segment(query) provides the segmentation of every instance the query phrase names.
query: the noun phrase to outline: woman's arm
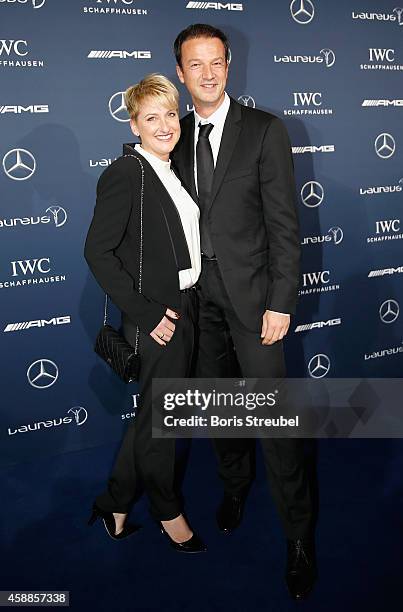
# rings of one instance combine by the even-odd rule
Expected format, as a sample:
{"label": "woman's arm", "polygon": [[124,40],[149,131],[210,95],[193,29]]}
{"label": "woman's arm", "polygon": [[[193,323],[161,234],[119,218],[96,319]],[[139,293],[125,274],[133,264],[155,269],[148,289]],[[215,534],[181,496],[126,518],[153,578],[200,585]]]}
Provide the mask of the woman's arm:
{"label": "woman's arm", "polygon": [[124,268],[120,259],[115,253],[116,248],[120,245],[125,234],[131,211],[131,180],[135,180],[138,175],[139,186],[138,193],[141,188],[140,175],[131,164],[130,168],[133,178],[129,180],[127,160],[120,159],[106,169],[99,179],[97,187],[97,199],[92,222],[87,235],[84,254],[87,262],[97,281],[120,310],[124,312],[137,324],[143,332],[148,333],[155,329],[164,316],[166,310],[165,306],[148,299],[136,290],[133,279]]}

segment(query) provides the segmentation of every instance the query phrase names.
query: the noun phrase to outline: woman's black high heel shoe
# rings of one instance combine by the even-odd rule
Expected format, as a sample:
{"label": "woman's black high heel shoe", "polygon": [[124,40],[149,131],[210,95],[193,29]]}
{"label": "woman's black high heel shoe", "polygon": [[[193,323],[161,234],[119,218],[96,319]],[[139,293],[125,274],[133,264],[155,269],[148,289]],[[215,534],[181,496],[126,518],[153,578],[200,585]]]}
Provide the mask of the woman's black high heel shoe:
{"label": "woman's black high heel shoe", "polygon": [[98,518],[102,519],[106,530],[108,534],[112,539],[116,540],[120,540],[125,538],[131,535],[140,529],[140,526],[128,523],[125,523],[122,531],[117,534],[115,534],[116,525],[114,516],[112,512],[105,512],[99,508],[94,504],[91,517],[88,521],[89,526],[93,525]]}
{"label": "woman's black high heel shoe", "polygon": [[192,537],[184,542],[178,543],[173,540],[166,531],[160,521],[158,524],[160,528],[161,533],[167,538],[170,544],[175,550],[179,552],[190,553],[196,553],[203,552],[207,551],[207,547],[197,534],[193,533]]}

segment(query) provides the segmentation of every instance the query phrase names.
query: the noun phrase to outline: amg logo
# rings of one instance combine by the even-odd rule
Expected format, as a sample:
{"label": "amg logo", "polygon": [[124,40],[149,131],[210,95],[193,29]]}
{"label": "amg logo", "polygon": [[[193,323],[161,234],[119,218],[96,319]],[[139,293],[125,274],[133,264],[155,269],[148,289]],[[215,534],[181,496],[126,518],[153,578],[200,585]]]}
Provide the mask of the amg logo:
{"label": "amg logo", "polygon": [[21,114],[26,112],[34,114],[37,113],[49,113],[49,105],[30,105],[26,107],[19,105],[0,105],[0,114],[12,113],[13,114]]}
{"label": "amg logo", "polygon": [[125,59],[129,58],[136,59],[152,59],[151,51],[137,51],[115,50],[93,50],[89,52],[87,57],[93,59],[109,59],[114,58]]}
{"label": "amg logo", "polygon": [[367,99],[369,100],[364,100],[362,104],[363,107],[376,107],[380,106],[385,107],[391,106],[395,107],[399,107],[403,106],[403,99],[389,100],[373,100]]}
{"label": "amg logo", "polygon": [[28,322],[11,323],[7,324],[3,331],[6,332],[12,332],[19,331],[36,327],[37,328],[42,328],[49,325],[53,325],[54,326],[58,325],[71,324],[71,318],[68,314],[67,316],[54,317],[49,320],[44,320],[46,319],[27,321]]}
{"label": "amg logo", "polygon": [[206,10],[211,9],[218,10],[241,11],[243,11],[243,3],[228,3],[206,2],[202,2],[190,1],[186,6],[187,9],[193,9]]}
{"label": "amg logo", "polygon": [[335,146],[333,145],[323,145],[321,146],[314,146],[296,147],[292,147],[292,153],[296,154],[307,153],[313,153],[317,152],[326,153],[335,152]]}
{"label": "amg logo", "polygon": [[312,330],[313,329],[320,329],[324,327],[336,326],[341,324],[341,318],[336,318],[326,321],[322,321],[306,324],[298,325],[295,330],[295,333]]}
{"label": "amg logo", "polygon": [[396,273],[403,273],[403,266],[399,266],[401,267],[383,269],[371,271],[368,274],[368,278],[380,277],[381,276],[388,275],[392,275]]}

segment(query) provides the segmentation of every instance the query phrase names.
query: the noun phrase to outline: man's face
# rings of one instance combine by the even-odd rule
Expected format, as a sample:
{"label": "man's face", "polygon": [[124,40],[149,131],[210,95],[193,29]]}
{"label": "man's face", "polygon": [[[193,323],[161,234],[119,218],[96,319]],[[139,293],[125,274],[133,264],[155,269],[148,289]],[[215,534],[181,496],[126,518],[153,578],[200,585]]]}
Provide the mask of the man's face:
{"label": "man's face", "polygon": [[177,73],[180,80],[186,86],[192,97],[194,103],[196,107],[211,107],[212,111],[219,106],[223,98],[228,75],[228,65],[225,59],[225,50],[224,45],[219,38],[197,38],[186,40],[182,45],[181,51],[182,61],[182,67],[177,65]]}

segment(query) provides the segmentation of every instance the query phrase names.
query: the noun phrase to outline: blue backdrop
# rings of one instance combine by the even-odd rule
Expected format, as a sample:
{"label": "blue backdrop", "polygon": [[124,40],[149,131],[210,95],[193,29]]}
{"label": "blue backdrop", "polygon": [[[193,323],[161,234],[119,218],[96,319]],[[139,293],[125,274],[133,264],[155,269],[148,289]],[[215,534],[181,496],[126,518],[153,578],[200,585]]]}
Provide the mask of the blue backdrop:
{"label": "blue backdrop", "polygon": [[[287,1],[246,0],[241,3],[192,2],[177,0],[0,0],[0,232],[1,444],[3,465],[100,444],[120,438],[125,421],[134,414],[136,386],[124,386],[94,354],[92,344],[102,320],[103,296],[83,260],[83,245],[93,211],[96,182],[104,167],[121,154],[122,143],[132,140],[121,92],[150,72],[159,71],[176,81],[172,43],[177,33],[191,22],[209,22],[223,29],[230,38],[232,55],[228,92],[242,103],[267,110],[283,118],[290,133],[294,154],[303,259],[299,308],[285,343],[289,372],[292,376],[399,377],[402,370],[403,266],[401,214],[403,181],[402,84],[403,56],[403,10],[389,0]],[[182,113],[192,108],[189,94],[180,86]]]}

